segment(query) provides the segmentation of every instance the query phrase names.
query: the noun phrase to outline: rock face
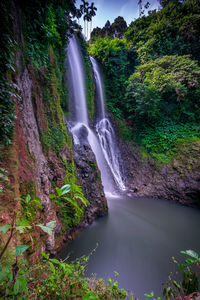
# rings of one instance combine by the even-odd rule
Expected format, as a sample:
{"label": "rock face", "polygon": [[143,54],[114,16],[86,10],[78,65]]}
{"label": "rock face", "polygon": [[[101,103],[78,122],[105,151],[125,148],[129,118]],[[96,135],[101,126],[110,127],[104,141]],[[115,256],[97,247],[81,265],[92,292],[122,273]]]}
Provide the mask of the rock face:
{"label": "rock face", "polygon": [[108,207],[107,206],[107,202],[104,193],[103,187],[101,181],[100,172],[97,166],[96,160],[94,155],[89,145],[85,145],[81,146],[78,145],[74,145],[74,159],[77,171],[77,174],[80,179],[84,192],[86,198],[89,200],[90,204],[86,209],[84,222],[85,224],[92,223],[96,217],[105,215],[107,211]]}
{"label": "rock face", "polygon": [[177,156],[167,165],[162,166],[157,164],[152,159],[143,159],[136,147],[120,142],[121,146],[120,146],[124,160],[125,177],[127,178],[127,184],[134,193],[139,196],[149,196],[163,198],[180,202],[185,205],[200,206],[200,145],[196,142],[181,147],[178,157]]}
{"label": "rock face", "polygon": [[[5,151],[0,151],[0,158],[1,168],[8,170],[9,184],[10,195],[1,193],[0,206],[6,209],[0,215],[0,223],[6,223],[8,219],[12,221],[12,213],[15,208],[16,203],[13,199],[20,196],[25,197],[29,194],[33,197],[39,197],[42,201],[43,207],[43,211],[38,211],[36,217],[38,224],[45,224],[51,221],[56,221],[52,236],[48,238],[46,234],[39,230],[34,233],[34,238],[36,245],[30,255],[33,262],[41,252],[45,248],[53,253],[58,246],[59,240],[62,242],[64,233],[62,229],[62,221],[56,213],[56,208],[49,198],[49,194],[53,191],[56,186],[60,187],[63,185],[68,166],[72,163],[72,140],[65,130],[64,118],[60,104],[60,99],[59,90],[56,84],[56,76],[53,72],[56,66],[52,67],[51,74],[48,68],[41,68],[39,72],[31,63],[25,63],[23,44],[23,32],[20,20],[20,9],[14,0],[13,2],[14,29],[15,37],[19,46],[15,57],[16,71],[13,75],[13,80],[18,87],[20,97],[15,102],[15,112],[16,116],[13,140],[12,145]],[[82,226],[90,224],[96,217],[104,215],[107,211],[107,205],[102,186],[99,171],[96,165],[95,157],[90,149],[86,147],[83,149],[76,149],[74,156],[77,168],[77,177],[79,177],[85,196],[90,202],[90,206],[86,208],[84,220]],[[63,133],[64,139],[63,146],[56,145],[56,149],[49,143],[51,126]],[[49,63],[54,64],[54,52],[49,57],[52,61]],[[48,86],[44,78],[49,76]],[[46,145],[43,139],[46,133],[47,138]],[[47,100],[44,92],[44,88],[49,97]],[[58,242],[55,242],[55,237]]]}

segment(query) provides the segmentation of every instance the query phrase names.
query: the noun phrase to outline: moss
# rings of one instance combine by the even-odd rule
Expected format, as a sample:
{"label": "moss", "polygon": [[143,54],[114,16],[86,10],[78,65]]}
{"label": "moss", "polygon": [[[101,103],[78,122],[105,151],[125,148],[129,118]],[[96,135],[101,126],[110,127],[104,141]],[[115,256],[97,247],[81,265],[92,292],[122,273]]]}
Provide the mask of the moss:
{"label": "moss", "polygon": [[118,131],[120,135],[124,140],[131,141],[133,140],[133,130],[126,124],[125,120],[115,119],[116,125],[117,123]]}
{"label": "moss", "polygon": [[30,181],[22,181],[24,182],[20,182],[19,187],[19,192],[20,190],[21,197],[25,197],[29,194],[32,198],[35,198],[36,196],[37,190],[37,186],[36,182]]}
{"label": "moss", "polygon": [[81,36],[82,35],[78,35],[79,40],[81,48],[83,63],[85,74],[86,93],[87,104],[89,115],[89,119],[92,120],[94,119],[95,109],[94,98],[95,92],[95,88],[93,78],[92,67],[90,59],[88,52],[88,45],[85,41]]}
{"label": "moss", "polygon": [[66,143],[67,144],[71,144],[71,137],[67,134],[66,125],[64,121],[64,114],[61,105],[61,98],[63,98],[65,94],[65,84],[63,87],[62,74],[63,69],[60,64],[57,56],[52,47],[49,47],[49,56],[48,67],[43,72],[43,80],[40,87],[42,89],[44,109],[45,111],[45,117],[47,121],[47,128],[43,128],[43,131],[40,135],[40,139],[45,153],[49,153],[50,149],[54,151],[59,155],[60,149],[64,147]]}
{"label": "moss", "polygon": [[172,151],[168,151],[165,153],[153,153],[155,152],[149,153],[147,152],[144,147],[139,147],[138,150],[140,154],[140,155],[144,161],[145,162],[149,159],[153,160],[155,168],[159,168],[165,165],[171,166],[172,169],[176,169],[180,174],[184,175],[185,172],[193,173],[198,170],[199,170],[200,166],[200,155],[199,151],[200,147],[200,138],[194,137],[190,137],[192,138],[178,139],[176,144]]}
{"label": "moss", "polygon": [[2,0],[0,3],[0,17],[1,21],[0,32],[1,39],[0,44],[1,44],[0,65],[0,101],[1,105],[0,114],[0,145],[6,147],[12,143],[13,138],[14,122],[15,118],[14,107],[14,101],[19,97],[16,90],[17,86],[16,84],[14,85],[12,78],[15,71],[14,57],[16,50],[16,43],[14,39],[13,24],[11,14],[11,1]]}
{"label": "moss", "polygon": [[28,155],[34,163],[35,164],[36,163],[36,159],[34,155],[30,153],[30,151],[28,143],[26,145]]}

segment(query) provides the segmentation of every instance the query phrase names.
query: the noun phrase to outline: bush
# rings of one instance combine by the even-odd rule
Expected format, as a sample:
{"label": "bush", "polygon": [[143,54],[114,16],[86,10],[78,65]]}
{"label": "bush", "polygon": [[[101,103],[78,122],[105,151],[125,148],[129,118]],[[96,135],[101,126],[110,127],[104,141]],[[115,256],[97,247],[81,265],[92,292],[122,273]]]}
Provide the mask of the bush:
{"label": "bush", "polygon": [[178,121],[195,121],[199,120],[200,110],[200,103],[199,99],[200,87],[200,68],[195,61],[191,60],[189,56],[179,56],[165,56],[149,62],[145,64],[138,66],[134,74],[130,76],[127,86],[126,99],[126,107],[128,116],[131,120],[142,119],[145,117],[147,123],[153,119],[158,119],[163,117],[161,116],[166,116]]}

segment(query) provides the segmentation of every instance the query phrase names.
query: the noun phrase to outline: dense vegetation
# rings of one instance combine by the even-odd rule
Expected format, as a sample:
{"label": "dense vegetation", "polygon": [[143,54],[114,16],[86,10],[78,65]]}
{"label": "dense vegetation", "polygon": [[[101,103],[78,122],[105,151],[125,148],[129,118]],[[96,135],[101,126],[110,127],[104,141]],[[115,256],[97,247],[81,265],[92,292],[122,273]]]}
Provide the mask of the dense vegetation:
{"label": "dense vegetation", "polygon": [[107,98],[107,105],[116,118],[127,120],[128,130],[123,129],[124,135],[138,143],[155,158],[166,163],[171,159],[179,142],[186,143],[193,139],[199,139],[199,120],[200,104],[199,100],[200,88],[200,56],[200,42],[199,38],[200,22],[199,16],[200,12],[200,4],[197,0],[173,1],[168,0],[161,3],[164,7],[159,11],[151,11],[148,16],[144,16],[131,23],[124,35],[125,40],[120,40],[104,33],[105,29],[101,30],[101,36],[95,29],[92,36],[90,51],[101,63],[105,71],[105,83]]}
{"label": "dense vegetation", "polygon": [[[112,25],[108,21],[104,28],[94,30],[89,52],[100,61],[104,69],[108,108],[120,122],[123,134],[141,145],[156,158],[167,161],[160,153],[165,153],[168,159],[178,143],[186,143],[199,138],[200,92],[200,61],[199,22],[200,6],[198,0],[172,1],[162,0],[163,9],[159,12],[153,12],[131,23],[129,29],[122,17],[117,17]],[[67,144],[72,147],[72,140],[67,134],[63,118],[63,111],[67,113],[67,90],[66,83],[63,79],[65,54],[64,50],[67,44],[69,35],[73,27],[80,28],[72,22],[72,16],[81,17],[85,8],[76,9],[74,0],[67,1],[61,0],[36,0],[25,3],[20,1],[1,1],[0,8],[2,25],[0,29],[1,36],[0,71],[0,132],[2,149],[12,143],[15,117],[14,108],[16,101],[21,101],[19,88],[15,82],[17,74],[26,66],[31,73],[35,85],[32,92],[33,101],[37,96],[38,91],[42,92],[42,96],[47,124],[41,126],[40,141],[46,155],[53,150],[59,158],[59,150]],[[18,199],[12,199],[13,210],[12,221],[0,228],[2,244],[0,248],[0,297],[16,299],[127,299],[128,293],[118,287],[118,282],[109,279],[107,284],[103,280],[85,278],[84,272],[88,257],[73,263],[62,262],[43,253],[44,261],[39,261],[32,267],[26,259],[34,250],[36,241],[34,233],[41,230],[51,236],[55,220],[44,224],[38,222],[44,212],[40,199],[36,197],[36,187],[29,184]],[[50,196],[56,211],[64,225],[63,230],[70,229],[78,224],[84,215],[84,207],[89,204],[77,182],[73,159],[68,163],[63,159],[66,169],[64,185],[60,188],[53,184]],[[183,273],[182,283],[175,281],[167,283],[163,292],[167,300],[180,294],[185,295],[198,290],[198,277],[191,271],[191,266],[199,264],[200,258],[195,252],[184,252],[191,257],[180,269]],[[91,119],[94,114],[94,106],[93,101],[94,89],[86,43],[82,41],[82,48],[87,76],[87,96]],[[0,168],[0,193],[5,194],[9,193],[7,171]],[[21,19],[13,29],[12,5],[17,4],[16,17]],[[84,20],[89,21],[91,17],[87,12]],[[153,292],[151,293],[147,298],[154,298]],[[16,64],[17,58],[21,60],[20,64]],[[26,194],[28,188],[31,195]],[[18,33],[23,31],[23,37]],[[92,4],[93,14],[95,10]]]}

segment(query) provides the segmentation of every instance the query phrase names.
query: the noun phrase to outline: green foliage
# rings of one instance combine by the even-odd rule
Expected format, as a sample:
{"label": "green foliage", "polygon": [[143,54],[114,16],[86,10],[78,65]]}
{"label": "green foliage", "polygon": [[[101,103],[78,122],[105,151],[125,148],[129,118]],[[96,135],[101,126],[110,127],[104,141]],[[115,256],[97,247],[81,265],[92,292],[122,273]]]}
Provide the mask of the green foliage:
{"label": "green foliage", "polygon": [[129,80],[126,93],[125,95],[126,99],[125,106],[127,110],[128,117],[129,119],[134,121],[135,120],[139,121],[140,120],[146,120],[146,122],[149,122],[159,117],[160,107],[159,109],[161,98],[160,94],[156,88],[152,86],[153,85],[148,82],[146,82],[142,83],[136,80],[134,80],[136,76],[132,75]]}
{"label": "green foliage", "polygon": [[[109,109],[117,119],[125,119],[128,128],[132,128],[133,133],[128,135],[129,140],[133,138],[138,143],[157,160],[168,163],[176,151],[176,147],[181,143],[189,143],[190,137],[199,139],[199,128],[200,104],[199,100],[200,88],[200,69],[198,64],[200,60],[199,23],[199,16],[200,10],[199,1],[195,0],[178,1],[174,0],[162,1],[163,7],[159,12],[151,11],[148,16],[144,16],[132,22],[125,34],[125,40],[119,42],[117,39],[111,40],[105,37],[111,29],[111,25],[108,21],[103,30],[95,30],[90,47],[90,53],[98,59],[104,68],[107,105]],[[134,70],[136,63],[138,67]],[[124,131],[120,130],[123,135]]]}
{"label": "green foliage", "polygon": [[181,270],[187,267],[189,267],[195,264],[196,264],[200,263],[200,257],[195,251],[191,250],[186,250],[184,251],[179,252],[183,254],[184,254],[190,257],[191,258],[187,258],[183,264],[181,264],[179,270]]}
{"label": "green foliage", "polygon": [[138,53],[139,61],[143,63],[151,59],[155,59],[164,55],[172,55],[176,54],[180,55],[187,54],[191,54],[193,58],[200,60],[199,52],[200,44],[198,37],[200,33],[199,18],[200,6],[198,0],[174,1],[171,0],[166,2],[163,9],[157,12],[156,11],[150,12],[149,16],[144,16],[131,23],[125,35],[126,41],[131,48]]}
{"label": "green foliage", "polygon": [[11,225],[9,224],[7,224],[5,225],[0,228],[0,232],[4,233],[5,234],[9,229],[10,231]]}
{"label": "green foliage", "polygon": [[24,198],[18,198],[20,201],[21,208],[20,209],[18,218],[21,219],[19,222],[21,225],[21,221],[25,222],[25,224],[31,224],[34,220],[37,213],[37,212],[43,208],[40,198],[34,197],[33,198],[29,195],[28,195]]}
{"label": "green foliage", "polygon": [[[45,74],[41,74],[42,79],[43,79],[40,87],[43,92],[43,101],[45,112],[45,124],[47,122],[47,126],[44,126],[43,130],[40,134],[40,139],[44,150],[47,154],[51,150],[55,151],[59,155],[61,149],[67,144],[71,145],[71,137],[67,133],[66,129],[66,125],[64,121],[64,115],[62,107],[67,111],[67,105],[66,84],[63,80],[63,75],[65,71],[64,62],[64,57],[60,56],[54,51],[52,47],[49,47],[48,52],[48,68],[45,69]],[[37,98],[37,88],[33,96]],[[40,81],[40,77],[38,76],[37,80]]]}
{"label": "green foliage", "polygon": [[116,122],[117,124],[118,129],[119,127],[119,133],[120,135],[124,140],[131,141],[133,140],[133,131],[131,127],[126,123],[125,122],[124,120],[119,120],[119,118]]}
{"label": "green foliage", "polygon": [[126,32],[127,28],[127,24],[123,17],[119,16],[118,16],[111,25],[109,21],[106,22],[105,26],[101,29],[98,27],[94,28],[92,32],[91,33],[91,41],[95,41],[95,39],[99,38],[103,38],[107,37],[112,38],[117,38],[122,39],[125,32]]}
{"label": "green foliage", "polygon": [[26,245],[19,245],[16,247],[16,251],[15,255],[18,256],[24,252],[28,249],[28,246]]}
{"label": "green foliage", "polygon": [[[16,207],[13,213],[13,219],[11,224],[4,224],[0,229],[0,233],[8,235],[8,239],[0,253],[0,257],[2,257],[7,249],[10,243],[14,236],[19,238],[21,234],[27,234],[31,237],[32,232],[36,227],[40,227],[42,230],[52,236],[52,231],[54,227],[55,221],[50,222],[45,225],[36,223],[36,215],[43,207],[39,198],[33,198],[29,195],[27,195],[26,198],[18,198],[14,199],[17,204],[18,209],[16,213]],[[16,250],[15,256],[19,255],[28,249],[28,245],[17,245]]]}
{"label": "green foliage", "polygon": [[130,76],[127,87],[126,98],[126,102],[127,114],[131,120],[135,120],[146,119],[146,123],[156,119],[162,118],[162,116],[170,116],[171,119],[183,121],[193,121],[199,119],[200,107],[199,97],[198,97],[200,90],[200,69],[196,62],[190,59],[189,56],[165,56],[163,57],[139,66],[136,70],[134,74]]}
{"label": "green foliage", "polygon": [[123,112],[125,88],[125,83],[131,73],[129,66],[129,62],[128,58],[130,54],[127,49],[124,41],[116,38],[114,39],[102,38],[98,38],[90,47],[90,54],[95,57],[100,61],[103,66],[105,75],[105,80],[106,98],[108,107],[118,118],[122,118]]}
{"label": "green foliage", "polygon": [[48,234],[51,235],[54,227],[55,221],[51,221],[44,226],[43,224],[37,224],[35,219],[29,217],[32,213],[34,208],[41,208],[40,199],[32,200],[29,194],[25,199],[19,198],[15,199],[15,201],[18,201],[21,207],[16,214],[16,208],[14,208],[13,219],[11,224],[3,225],[0,229],[0,233],[2,233],[7,239],[0,252],[0,257],[1,261],[0,268],[0,296],[4,298],[13,296],[14,297],[20,297],[20,299],[26,299],[28,298],[24,295],[28,293],[28,283],[32,269],[28,267],[26,263],[23,259],[19,260],[19,258],[29,247],[29,245],[19,244],[16,246],[14,255],[10,255],[10,250],[9,253],[9,258],[4,258],[6,252],[9,248],[11,242],[15,237],[15,243],[21,239],[21,235],[25,234],[31,238],[33,248],[33,239],[31,236],[34,231],[37,230],[37,227],[41,229]]}
{"label": "green foliage", "polygon": [[[23,20],[23,27],[25,34],[25,48],[27,55],[28,60],[32,61],[38,68],[41,64],[46,66],[48,62],[48,48],[50,44],[54,48],[59,52],[66,44],[67,40],[67,31],[72,27],[72,21],[70,17],[69,18],[70,13],[74,14],[76,10],[74,3],[72,0],[66,2],[64,1],[53,1],[46,0],[42,2],[35,0],[30,3],[28,3],[24,6],[22,6]],[[66,23],[66,18],[69,20]]]}
{"label": "green foliage", "polygon": [[10,2],[8,1],[2,0],[0,4],[0,18],[1,22],[0,31],[1,38],[0,45],[1,50],[0,57],[0,146],[8,146],[12,141],[14,122],[15,118],[14,107],[14,102],[20,98],[18,95],[18,87],[12,80],[12,76],[15,71],[14,60],[14,52],[16,48],[16,43],[13,35],[12,20]]}
{"label": "green foliage", "polygon": [[199,277],[200,259],[199,255],[194,251],[192,250],[188,250],[184,251],[181,251],[182,254],[186,254],[190,257],[185,260],[185,262],[181,264],[179,263],[173,258],[174,263],[178,266],[178,274],[181,274],[182,278],[180,282],[176,277],[177,277],[177,272],[175,275],[171,273],[168,278],[168,280],[165,285],[164,283],[163,295],[166,300],[180,298],[184,298],[184,296],[187,296],[195,292],[199,292],[199,285],[200,279]]}
{"label": "green foliage", "polygon": [[61,211],[63,219],[67,227],[71,228],[79,223],[82,218],[83,218],[84,212],[84,206],[86,207],[89,203],[89,202],[84,196],[82,192],[81,188],[74,183],[69,184],[66,184],[60,188],[56,187],[56,194],[52,194],[51,193],[50,198],[54,200],[55,205],[57,209],[61,208]]}
{"label": "green foliage", "polygon": [[6,176],[8,172],[8,171],[3,168],[0,168],[0,194],[3,193],[5,193],[6,192],[2,185],[2,183],[4,183],[8,181],[9,180],[7,176]]}
{"label": "green foliage", "polygon": [[176,147],[181,139],[187,143],[193,138],[199,138],[199,126],[200,104],[199,100],[200,86],[200,69],[196,62],[191,60],[189,56],[179,56],[165,56],[138,66],[127,82],[125,108],[126,106],[126,115],[134,129],[134,140],[138,143],[157,160],[164,163],[168,163],[176,151]]}
{"label": "green foliage", "polygon": [[45,152],[48,152],[50,148],[56,152],[59,152],[62,147],[64,147],[66,140],[66,136],[62,129],[56,126],[50,126],[46,132],[41,136],[41,142],[44,148]]}
{"label": "green foliage", "polygon": [[51,236],[52,236],[53,231],[55,223],[57,222],[55,221],[50,221],[52,222],[48,222],[45,226],[41,224],[38,225],[44,232]]}
{"label": "green foliage", "polygon": [[[22,260],[17,264],[20,268],[17,272],[14,279],[11,266],[12,261],[7,261],[4,271],[0,270],[0,297],[8,297],[14,299],[38,299],[72,299],[76,298],[85,299],[127,299],[128,294],[125,290],[118,288],[118,282],[108,278],[108,283],[105,283],[103,279],[89,278],[85,277],[85,268],[92,253],[86,257],[84,256],[72,263],[67,263],[66,259],[63,261],[53,258],[49,258],[49,254],[42,253],[44,258],[43,262],[39,262],[32,267],[26,264],[24,260]],[[45,276],[41,276],[42,273]],[[129,299],[133,299],[131,296]]]}
{"label": "green foliage", "polygon": [[45,269],[48,275],[45,280],[39,279],[37,287],[35,289],[36,294],[40,296],[41,298],[49,296],[49,298],[58,299],[67,299],[80,297],[82,299],[104,299],[108,298],[113,299],[126,299],[128,293],[124,290],[119,288],[117,281],[111,280],[113,279],[108,279],[107,285],[102,279],[90,278],[85,277],[84,272],[90,256],[84,256],[77,260],[73,263],[69,263],[63,262],[57,259],[52,259],[47,255],[43,253],[46,261],[45,264]]}
{"label": "green foliage", "polygon": [[174,122],[171,119],[167,118],[166,119],[162,119],[157,122],[150,125],[142,124],[139,123],[135,129],[134,136],[134,141],[140,145],[142,149],[146,151],[157,161],[166,164],[168,164],[174,156],[179,154],[181,145],[190,143],[196,139],[199,140],[200,136],[199,128],[199,124],[191,123],[186,124]]}
{"label": "green foliage", "polygon": [[154,292],[153,291],[149,294],[145,293],[144,296],[146,297],[145,300],[147,300],[153,298],[153,300],[161,300],[161,298],[159,297],[155,298],[154,296]]}
{"label": "green foliage", "polygon": [[89,114],[89,117],[92,121],[94,118],[95,109],[94,104],[94,91],[95,89],[93,79],[93,75],[92,70],[91,63],[88,51],[88,45],[80,33],[77,33],[77,34],[81,48],[81,52],[83,57],[83,62],[85,74],[86,91],[87,103],[88,110]]}

